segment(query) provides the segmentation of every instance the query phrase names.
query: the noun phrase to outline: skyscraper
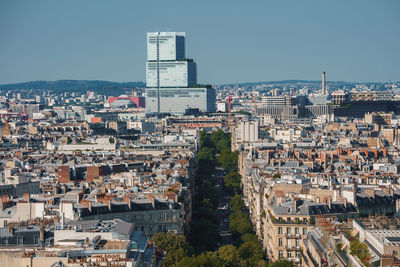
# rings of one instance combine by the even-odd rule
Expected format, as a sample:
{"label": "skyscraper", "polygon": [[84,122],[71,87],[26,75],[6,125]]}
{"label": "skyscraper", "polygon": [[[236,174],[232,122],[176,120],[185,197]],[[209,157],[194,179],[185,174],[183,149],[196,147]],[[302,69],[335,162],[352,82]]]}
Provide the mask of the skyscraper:
{"label": "skyscraper", "polygon": [[179,60],[185,58],[185,33],[171,32],[148,32],[147,35],[147,61],[168,60]]}
{"label": "skyscraper", "polygon": [[215,90],[210,87],[196,87],[197,81],[197,70],[196,63],[193,59],[185,58],[185,33],[169,32],[152,32],[147,34],[147,52],[146,75],[146,109],[148,113],[164,113],[183,114],[187,108],[198,109],[205,112],[215,112]]}

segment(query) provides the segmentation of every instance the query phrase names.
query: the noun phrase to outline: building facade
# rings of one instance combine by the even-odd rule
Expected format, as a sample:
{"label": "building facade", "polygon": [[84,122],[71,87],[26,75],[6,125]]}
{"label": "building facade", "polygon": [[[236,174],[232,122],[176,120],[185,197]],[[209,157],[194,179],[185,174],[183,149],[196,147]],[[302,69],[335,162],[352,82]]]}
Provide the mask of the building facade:
{"label": "building facade", "polygon": [[147,87],[146,90],[146,113],[160,113],[183,114],[189,109],[197,109],[202,112],[215,112],[216,98],[214,89],[208,86],[196,86],[197,82],[197,69],[195,60],[185,58],[185,34],[173,32],[155,32],[147,34],[147,53],[146,76]]}
{"label": "building facade", "polygon": [[[187,109],[198,109],[203,112],[215,112],[215,89],[211,88],[160,88],[160,112],[163,113],[180,114],[184,114]],[[158,99],[158,88],[146,88],[146,108],[147,112],[152,113],[157,111]]]}
{"label": "building facade", "polygon": [[146,83],[147,87],[157,87],[158,85],[157,77],[159,77],[160,87],[187,87],[195,85],[197,83],[196,62],[189,60],[185,60],[181,60],[173,61],[148,61],[146,65]]}

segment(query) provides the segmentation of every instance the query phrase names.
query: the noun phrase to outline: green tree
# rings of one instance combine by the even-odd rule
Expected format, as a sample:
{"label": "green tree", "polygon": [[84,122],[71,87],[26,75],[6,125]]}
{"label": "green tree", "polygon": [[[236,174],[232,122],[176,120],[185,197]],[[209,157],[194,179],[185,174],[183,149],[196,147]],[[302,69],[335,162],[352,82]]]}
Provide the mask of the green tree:
{"label": "green tree", "polygon": [[222,150],[226,149],[230,149],[230,138],[227,138],[220,140],[216,146],[216,149],[219,154]]}
{"label": "green tree", "polygon": [[241,176],[236,172],[229,172],[224,178],[224,183],[226,187],[231,188],[229,189],[234,191],[232,192],[236,192],[239,188],[240,190]]}
{"label": "green tree", "polygon": [[245,266],[245,262],[240,258],[238,248],[232,245],[226,245],[221,247],[220,247],[217,252],[218,257],[220,258],[223,264],[223,266],[233,266],[231,267],[240,266]]}
{"label": "green tree", "polygon": [[240,245],[239,250],[239,254],[241,258],[246,260],[249,264],[250,266],[254,266],[258,264],[259,261],[263,260],[264,256],[264,252],[261,245],[260,245],[257,240],[256,242],[252,241],[248,241]]}
{"label": "green tree", "polygon": [[241,234],[242,235],[246,233],[253,233],[253,230],[251,222],[248,216],[248,215],[241,211],[235,211],[234,213],[230,215],[229,220],[230,218],[230,227],[231,231],[235,231]]}
{"label": "green tree", "polygon": [[202,148],[204,147],[213,148],[213,145],[210,139],[205,130],[203,130],[199,132],[200,138],[200,147]]}
{"label": "green tree", "polygon": [[225,133],[223,130],[219,130],[211,133],[210,139],[213,144],[213,146],[216,150],[217,153],[222,153],[220,152],[224,149],[228,149],[230,152],[230,135]]}
{"label": "green tree", "polygon": [[197,217],[193,220],[194,222],[192,228],[192,243],[196,252],[199,253],[205,251],[211,251],[215,250],[218,244],[219,238],[219,231],[218,224],[216,224],[208,218],[204,218],[195,216]]}
{"label": "green tree", "polygon": [[115,139],[112,137],[109,138],[109,143],[112,144],[116,143],[115,142]]}
{"label": "green tree", "polygon": [[180,267],[185,267],[189,266],[194,267],[220,267],[222,264],[222,262],[215,253],[210,252],[206,252],[201,254],[196,257],[189,257],[185,258],[175,266]]}
{"label": "green tree", "polygon": [[67,139],[67,144],[71,144],[72,142],[72,138],[68,136]]}
{"label": "green tree", "polygon": [[257,235],[249,233],[245,233],[245,234],[241,236],[241,238],[243,241],[244,242],[253,242],[257,243],[258,242],[258,238]]}
{"label": "green tree", "polygon": [[218,224],[218,219],[215,213],[215,208],[216,210],[215,204],[211,199],[207,198],[205,199],[203,199],[200,206],[196,211],[196,217],[201,218],[206,218],[211,221],[215,224]]}
{"label": "green tree", "polygon": [[281,260],[274,261],[273,263],[269,264],[269,267],[295,267],[295,265],[293,261],[290,261],[285,259],[281,259]]}
{"label": "green tree", "polygon": [[235,194],[231,199],[229,203],[230,205],[234,211],[242,211],[244,207],[244,202],[241,195],[237,194]]}
{"label": "green tree", "polygon": [[212,149],[207,147],[203,147],[197,154],[196,158],[198,166],[198,174],[200,177],[207,176],[211,176],[215,169],[216,164],[215,159],[215,157]]}
{"label": "green tree", "polygon": [[164,266],[172,266],[178,263],[184,258],[192,255],[192,248],[186,241],[185,237],[181,235],[177,235],[170,233],[163,233],[161,232],[154,235],[151,239],[157,247],[165,251],[166,251],[166,257],[163,262]]}
{"label": "green tree", "polygon": [[231,152],[229,147],[223,149],[222,150],[218,158],[218,162],[226,172],[233,172],[237,171],[237,170],[239,151],[237,151]]}

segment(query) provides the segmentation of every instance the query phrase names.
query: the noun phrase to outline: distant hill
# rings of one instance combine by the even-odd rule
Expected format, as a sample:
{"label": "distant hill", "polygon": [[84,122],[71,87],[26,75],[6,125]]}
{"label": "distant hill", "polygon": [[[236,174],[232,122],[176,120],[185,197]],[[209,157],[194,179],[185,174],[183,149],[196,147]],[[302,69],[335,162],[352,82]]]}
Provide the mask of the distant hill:
{"label": "distant hill", "polygon": [[[240,87],[244,87],[249,86],[247,87],[255,86],[263,84],[283,85],[306,84],[313,85],[317,85],[321,84],[321,80],[318,81],[314,80],[282,80],[280,81],[270,81],[250,82],[245,82],[235,83],[223,84],[220,86],[234,86],[236,85]],[[355,84],[356,82],[333,81],[332,81],[327,81],[328,84],[337,85],[346,85]]]}
{"label": "distant hill", "polygon": [[95,91],[96,93],[109,95],[112,94],[118,94],[123,93],[128,90],[136,88],[145,88],[145,83],[141,82],[114,82],[94,80],[95,81],[85,80],[59,80],[57,81],[33,81],[21,83],[11,84],[6,84],[0,85],[0,90],[30,89],[39,90],[49,90],[55,92],[63,92],[67,91],[72,92],[78,92]]}

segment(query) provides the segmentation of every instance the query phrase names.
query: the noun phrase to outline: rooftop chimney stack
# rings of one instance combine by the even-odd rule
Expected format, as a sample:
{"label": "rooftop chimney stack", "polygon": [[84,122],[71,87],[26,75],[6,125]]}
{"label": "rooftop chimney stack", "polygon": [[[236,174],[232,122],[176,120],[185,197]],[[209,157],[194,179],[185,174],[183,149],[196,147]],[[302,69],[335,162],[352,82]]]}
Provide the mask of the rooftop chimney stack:
{"label": "rooftop chimney stack", "polygon": [[324,95],[328,94],[326,92],[326,75],[324,71],[322,74],[322,94]]}

